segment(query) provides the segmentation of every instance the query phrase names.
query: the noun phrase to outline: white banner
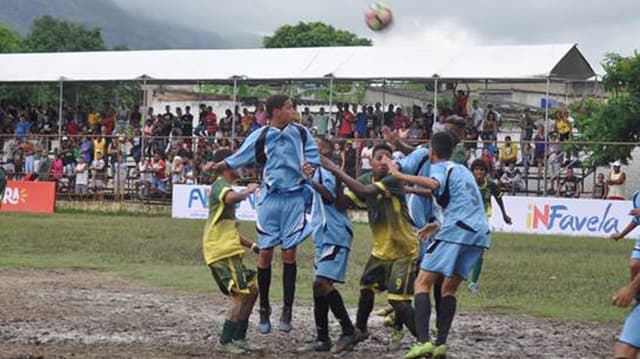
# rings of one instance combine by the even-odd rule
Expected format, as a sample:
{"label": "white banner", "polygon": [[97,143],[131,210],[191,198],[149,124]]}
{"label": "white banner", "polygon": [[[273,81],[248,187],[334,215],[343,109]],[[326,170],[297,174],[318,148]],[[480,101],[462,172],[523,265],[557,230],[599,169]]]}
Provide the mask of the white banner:
{"label": "white banner", "polygon": [[[204,185],[176,185],[173,187],[172,200],[172,218],[208,219],[208,201],[210,193],[210,186]],[[256,217],[255,210],[256,194],[254,193],[245,200],[236,205],[236,216],[237,220],[255,221]],[[236,191],[243,191],[246,187],[235,186],[232,188]]]}
{"label": "white banner", "polygon": [[[490,222],[493,230],[497,232],[509,232],[579,236],[585,236],[608,237],[613,233],[622,231],[632,218],[628,213],[632,208],[632,201],[614,201],[587,199],[546,198],[534,197],[508,197],[503,197],[507,214],[511,217],[513,224],[508,226],[503,220],[502,214],[495,200],[493,200],[493,210]],[[633,238],[637,236],[640,231],[636,229],[628,237]]]}

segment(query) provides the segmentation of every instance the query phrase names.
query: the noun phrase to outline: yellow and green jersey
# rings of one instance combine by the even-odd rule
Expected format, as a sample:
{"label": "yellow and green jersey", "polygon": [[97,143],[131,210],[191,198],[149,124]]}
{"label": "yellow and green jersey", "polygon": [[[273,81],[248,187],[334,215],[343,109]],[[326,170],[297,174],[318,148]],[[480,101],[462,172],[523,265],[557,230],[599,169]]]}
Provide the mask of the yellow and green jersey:
{"label": "yellow and green jersey", "polygon": [[492,196],[497,199],[502,198],[503,194],[500,188],[496,183],[492,181],[487,178],[485,178],[484,182],[477,187],[479,187],[485,210],[486,217],[490,218],[492,214],[492,205],[491,198]]}
{"label": "yellow and green jersey", "polygon": [[374,240],[371,256],[384,260],[393,260],[416,255],[418,246],[416,233],[408,211],[403,184],[391,175],[376,180],[371,172],[358,177],[358,181],[366,185],[372,184],[379,188],[377,192],[366,197],[363,201],[348,189],[346,195],[357,205],[368,210],[368,219]]}
{"label": "yellow and green jersey", "polygon": [[203,251],[205,262],[209,265],[220,260],[237,255],[244,255],[244,250],[240,243],[240,239],[235,218],[235,204],[224,204],[225,195],[232,191],[231,184],[226,180],[222,178],[218,178],[211,186],[209,198],[209,217],[206,223],[203,236]]}

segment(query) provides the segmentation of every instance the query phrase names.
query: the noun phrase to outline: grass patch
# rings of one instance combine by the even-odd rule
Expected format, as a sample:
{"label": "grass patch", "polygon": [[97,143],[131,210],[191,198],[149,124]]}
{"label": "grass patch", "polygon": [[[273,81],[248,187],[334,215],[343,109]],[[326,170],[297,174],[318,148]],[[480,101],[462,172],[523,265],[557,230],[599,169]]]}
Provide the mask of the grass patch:
{"label": "grass patch", "polygon": [[[201,247],[202,221],[172,219],[160,216],[99,215],[67,212],[48,215],[0,214],[0,266],[46,268],[87,268],[112,272],[124,278],[159,286],[199,292],[216,292],[216,288],[202,258]],[[628,255],[633,245],[630,241],[618,243],[602,239],[504,234],[495,234],[493,240],[493,248],[485,254],[485,262],[480,282],[481,294],[473,298],[461,287],[459,299],[462,310],[485,311],[509,314],[515,313],[567,319],[607,322],[621,322],[626,312],[610,305],[611,294],[628,280]],[[371,238],[368,226],[355,225],[355,237],[349,264],[347,283],[339,287],[347,303],[354,306],[357,302],[359,277],[370,252]],[[314,257],[312,241],[308,240],[299,248],[298,259],[299,266],[297,299],[310,301]],[[281,297],[281,264],[276,255],[273,267],[272,296],[277,304]],[[252,223],[241,223],[241,233],[254,237],[255,231]],[[244,262],[255,268],[255,255],[248,253]],[[378,296],[380,303],[384,297]]]}

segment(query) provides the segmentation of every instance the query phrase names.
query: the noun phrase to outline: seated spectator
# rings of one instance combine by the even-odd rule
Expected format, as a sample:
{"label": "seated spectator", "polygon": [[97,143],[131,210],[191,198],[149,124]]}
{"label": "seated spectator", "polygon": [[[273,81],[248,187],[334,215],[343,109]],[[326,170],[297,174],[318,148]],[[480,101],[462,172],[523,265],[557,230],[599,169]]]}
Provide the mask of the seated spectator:
{"label": "seated spectator", "polygon": [[505,136],[505,142],[502,147],[500,151],[499,161],[500,161],[501,168],[505,168],[511,164],[515,164],[517,162],[518,154],[518,146],[512,142],[510,136]]}
{"label": "seated spectator", "polygon": [[425,138],[424,131],[421,126],[418,120],[413,120],[412,123],[408,136],[409,139],[416,140]]}
{"label": "seated spectator", "polygon": [[431,133],[432,135],[438,133],[443,132],[447,130],[446,124],[446,120],[447,116],[444,114],[442,114],[438,116],[437,121],[433,123]]}
{"label": "seated spectator", "polygon": [[171,183],[174,184],[180,184],[184,183],[184,178],[183,174],[184,170],[184,165],[182,157],[178,156],[174,156],[173,162],[171,166]]}
{"label": "seated spectator", "polygon": [[[476,148],[479,135],[478,129],[474,124],[472,116],[465,119],[464,136],[464,146],[466,150],[471,150]],[[473,102],[477,104],[477,100]]]}
{"label": "seated spectator", "polygon": [[505,187],[510,193],[514,193],[519,191],[523,189],[525,184],[523,179],[522,174],[519,169],[515,167],[515,163],[511,162],[508,166],[504,171],[499,181],[501,185]]}
{"label": "seated spectator", "polygon": [[561,180],[558,189],[557,194],[567,198],[580,198],[579,183],[579,179],[575,176],[572,168],[568,168],[565,178]]}
{"label": "seated spectator", "polygon": [[410,127],[409,129],[409,125],[407,122],[403,122],[400,124],[400,128],[396,129],[395,131],[400,139],[406,139],[409,137]]}
{"label": "seated spectator", "polygon": [[606,182],[608,186],[607,196],[606,198],[610,200],[625,200],[625,191],[626,173],[621,170],[621,161],[615,161],[612,165],[612,169]]}
{"label": "seated spectator", "polygon": [[607,196],[607,185],[604,179],[605,178],[603,173],[598,173],[594,185],[593,189],[592,198],[597,199],[605,199]]}

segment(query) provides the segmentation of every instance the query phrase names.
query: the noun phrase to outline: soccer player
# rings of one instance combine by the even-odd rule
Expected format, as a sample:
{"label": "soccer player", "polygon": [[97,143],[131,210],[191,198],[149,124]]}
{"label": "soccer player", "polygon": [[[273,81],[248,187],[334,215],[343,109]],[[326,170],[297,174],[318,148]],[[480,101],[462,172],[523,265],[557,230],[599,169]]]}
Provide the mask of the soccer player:
{"label": "soccer player", "polygon": [[266,105],[267,115],[270,120],[270,125],[250,134],[236,153],[217,163],[208,163],[204,169],[213,169],[217,171],[227,168],[233,169],[255,165],[263,166],[263,182],[260,188],[256,209],[257,215],[256,225],[260,250],[258,261],[258,284],[260,291],[260,317],[259,330],[263,335],[271,331],[269,293],[271,278],[271,264],[275,247],[280,245],[282,249],[283,273],[283,294],[284,304],[280,321],[280,332],[290,332],[297,271],[296,260],[296,247],[311,234],[311,228],[305,215],[305,188],[308,188],[308,180],[303,171],[304,163],[319,167],[320,161],[318,149],[308,129],[294,122],[296,114],[291,99],[283,95],[273,95],[267,99]]}
{"label": "soccer player", "polygon": [[[205,226],[203,237],[203,250],[204,258],[221,292],[230,297],[231,303],[219,339],[221,351],[234,354],[240,354],[257,349],[247,342],[246,335],[250,315],[258,294],[255,271],[246,269],[242,261],[244,253],[243,246],[252,249],[257,252],[257,245],[249,241],[239,234],[235,217],[235,211],[236,203],[241,202],[257,189],[257,184],[249,184],[245,192],[235,192],[231,186],[233,181],[238,178],[236,171],[231,169],[225,169],[211,187],[209,202],[209,218]],[[214,160],[219,161],[232,154],[230,150],[218,150],[214,156]]]}
{"label": "soccer player", "polygon": [[[489,165],[484,159],[477,159],[472,162],[470,169],[473,173],[481,193],[483,204],[484,204],[485,214],[488,220],[492,215],[492,206],[491,197],[494,197],[501,211],[504,222],[510,225],[512,224],[511,218],[507,215],[502,197],[503,193],[498,185],[487,177],[487,173],[489,172]],[[479,290],[478,282],[483,264],[483,256],[481,256],[472,269],[471,280],[467,288],[474,294],[477,294]]]}
{"label": "soccer player", "polygon": [[[333,348],[335,354],[352,349],[354,340],[354,328],[339,291],[334,287],[334,283],[344,283],[346,274],[348,260],[353,234],[351,222],[347,213],[348,201],[344,195],[342,185],[332,173],[321,167],[316,170],[313,178],[312,185],[315,190],[313,201],[312,219],[313,235],[316,254],[315,259],[315,279],[313,284],[314,306],[314,312],[317,334],[316,340],[309,345],[304,347],[302,351],[330,351],[332,344],[329,337],[328,314],[330,308],[342,327],[342,334]],[[317,142],[321,154],[328,158],[332,158],[333,146],[330,140],[318,138]]]}
{"label": "soccer player", "polygon": [[[449,161],[455,146],[455,140],[451,134],[442,132],[432,135],[430,151],[431,171],[430,178],[403,174],[394,162],[388,161],[390,173],[399,180],[431,189],[436,200],[443,213],[439,215],[440,228],[433,236],[433,241],[429,246],[420,266],[420,270],[415,282],[415,320],[417,336],[419,343],[406,354],[405,358],[418,358],[426,356],[441,358],[446,356],[448,335],[454,318],[457,304],[456,293],[461,282],[466,279],[471,268],[490,244],[489,227],[485,216],[481,195],[472,173],[466,167]],[[429,339],[429,322],[431,314],[431,305],[429,296],[432,286],[442,279],[442,297],[438,314],[438,334],[434,344]]]}
{"label": "soccer player", "polygon": [[[633,309],[626,319],[622,330],[614,349],[614,358],[619,359],[635,359],[640,351],[640,239],[637,239],[631,255],[630,270],[631,277],[630,283],[616,292],[612,299],[614,305],[621,307],[626,307],[630,305],[634,298],[636,302]],[[636,191],[632,197],[633,209],[629,212],[633,217],[631,221],[622,232],[613,234],[611,238],[615,240],[622,239],[637,227],[640,223],[640,191]]]}
{"label": "soccer player", "polygon": [[350,177],[326,157],[322,157],[322,165],[333,174],[348,187],[347,196],[353,203],[368,209],[368,218],[374,241],[371,254],[366,264],[360,282],[361,288],[356,319],[355,343],[368,339],[367,321],[374,305],[375,291],[387,291],[387,299],[394,308],[395,316],[394,328],[391,338],[391,349],[398,347],[404,335],[402,329],[405,325],[414,335],[415,331],[413,309],[411,302],[413,291],[412,281],[415,275],[415,263],[418,249],[417,236],[410,219],[405,198],[405,190],[403,185],[388,173],[388,168],[384,161],[391,160],[392,150],[387,144],[379,144],[374,147],[371,160],[372,172],[360,176],[357,180]]}

